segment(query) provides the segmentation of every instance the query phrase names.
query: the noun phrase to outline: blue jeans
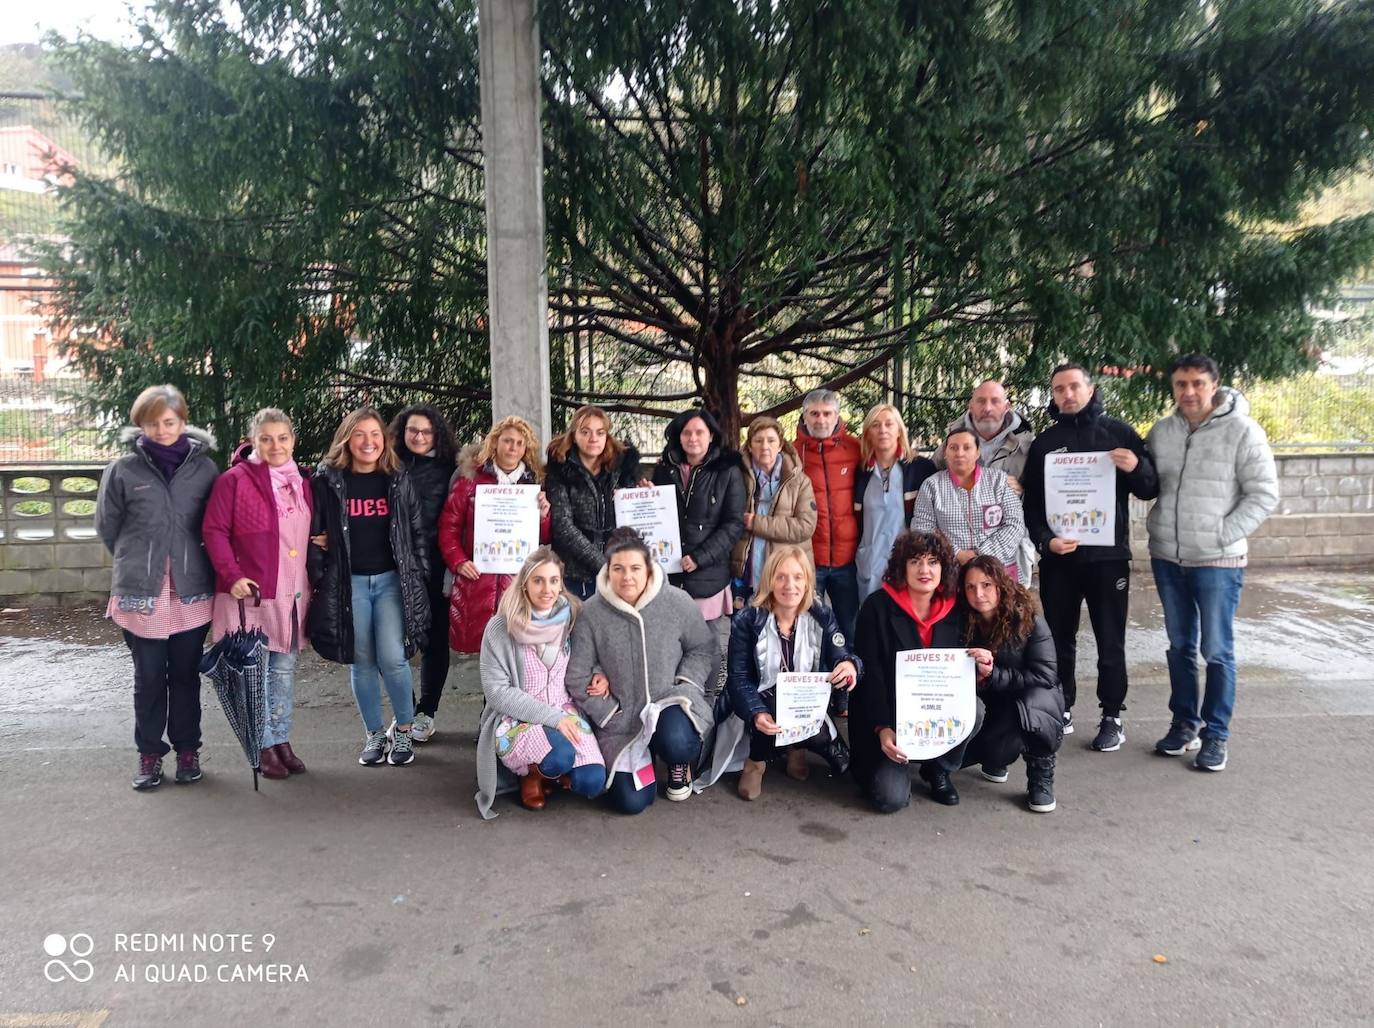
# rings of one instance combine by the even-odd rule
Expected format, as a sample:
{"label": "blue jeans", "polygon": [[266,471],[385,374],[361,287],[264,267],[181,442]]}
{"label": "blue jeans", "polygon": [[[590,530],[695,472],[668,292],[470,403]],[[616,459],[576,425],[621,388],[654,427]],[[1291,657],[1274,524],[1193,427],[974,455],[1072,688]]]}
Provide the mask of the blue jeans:
{"label": "blue jeans", "polygon": [[823,595],[828,596],[829,602],[840,629],[852,648],[854,641],[854,628],[860,603],[856,565],[852,562],[845,565],[833,567],[817,566],[815,593],[818,599]]}
{"label": "blue jeans", "polygon": [[[685,764],[695,765],[701,754],[702,739],[688,715],[678,705],[661,710],[649,747],[652,754],[668,765]],[[618,772],[614,777],[608,790],[609,802],[614,809],[623,814],[638,814],[652,804],[656,795],[656,788],[649,786],[638,789],[630,772]]]}
{"label": "blue jeans", "polygon": [[[1226,741],[1235,701],[1236,673],[1233,638],[1233,623],[1243,584],[1244,568],[1188,567],[1156,558],[1150,562],[1164,612],[1169,645],[1167,656],[1171,690],[1169,706],[1174,718],[1207,737]],[[1204,690],[1199,707],[1198,666],[1199,650],[1206,666]]]}
{"label": "blue jeans", "polygon": [[268,673],[266,685],[267,721],[263,736],[263,748],[289,741],[293,721],[294,701],[294,678],[297,659],[297,652],[281,653],[273,651],[269,654]]}
{"label": "blue jeans", "polygon": [[539,765],[539,772],[547,778],[556,779],[564,775],[569,775],[571,788],[575,794],[589,798],[599,795],[605,785],[605,766],[600,764],[573,767],[577,754],[572,744],[558,731],[545,726],[543,730],[552,749]]}
{"label": "blue jeans", "polygon": [[370,733],[385,728],[381,699],[381,683],[384,683],[398,725],[409,725],[413,718],[413,695],[411,670],[405,656],[402,605],[398,574],[394,570],[377,576],[351,575],[354,636],[354,661],[350,668],[350,681],[357,706],[366,730]]}

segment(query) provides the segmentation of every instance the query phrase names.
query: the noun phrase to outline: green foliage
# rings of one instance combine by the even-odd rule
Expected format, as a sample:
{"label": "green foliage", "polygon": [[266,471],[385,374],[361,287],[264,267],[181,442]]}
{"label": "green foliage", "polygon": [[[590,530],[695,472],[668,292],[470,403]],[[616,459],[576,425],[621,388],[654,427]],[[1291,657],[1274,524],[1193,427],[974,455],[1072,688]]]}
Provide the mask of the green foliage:
{"label": "green foliage", "polygon": [[[976,379],[998,374],[1025,398],[1065,356],[1108,370],[1114,409],[1147,411],[1164,397],[1159,369],[1180,349],[1210,351],[1233,376],[1267,377],[1305,370],[1318,342],[1306,307],[1374,254],[1374,219],[1367,214],[1296,224],[1307,202],[1369,160],[1374,142],[1374,3],[1307,0],[1133,0],[1032,3],[1016,0],[572,0],[541,5],[550,290],[560,403],[598,400],[623,411],[662,414],[702,397],[730,429],[747,413],[792,411],[806,389],[825,382],[848,390],[850,407],[892,395],[916,425],[937,430]],[[485,420],[484,258],[474,2],[240,0],[227,20],[217,0],[158,0],[130,50],[88,40],[52,42],[58,62],[83,92],[81,120],[121,162],[118,177],[84,176],[64,195],[70,246],[47,251],[64,316],[110,332],[75,355],[100,384],[99,407],[119,411],[147,381],[176,381],[227,440],[264,401],[304,412],[312,444],[361,389],[389,403],[433,392],[474,427]]]}
{"label": "green foliage", "polygon": [[1374,374],[1346,378],[1305,374],[1293,378],[1250,384],[1244,391],[1251,407],[1251,414],[1265,429],[1271,440],[1287,444],[1357,443],[1367,444],[1374,439]]}

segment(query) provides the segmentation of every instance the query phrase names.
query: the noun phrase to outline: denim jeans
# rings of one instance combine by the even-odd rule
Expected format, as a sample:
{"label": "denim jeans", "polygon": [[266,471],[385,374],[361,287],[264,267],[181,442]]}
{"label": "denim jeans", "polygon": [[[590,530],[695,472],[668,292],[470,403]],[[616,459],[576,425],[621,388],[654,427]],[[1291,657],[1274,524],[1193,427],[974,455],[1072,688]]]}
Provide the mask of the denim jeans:
{"label": "denim jeans", "polygon": [[601,764],[591,764],[574,767],[576,752],[572,744],[557,730],[542,726],[551,748],[550,752],[539,765],[539,772],[547,778],[556,779],[567,774],[573,793],[588,798],[598,796],[605,786],[605,767]]}
{"label": "denim jeans", "polygon": [[273,651],[269,654],[268,671],[266,686],[267,720],[263,736],[263,748],[269,747],[289,741],[293,718],[294,704],[294,680],[297,657],[297,652],[281,653]]}
{"label": "denim jeans", "polygon": [[[701,755],[702,739],[689,717],[680,707],[672,706],[661,710],[649,747],[652,754],[668,765],[679,764],[695,764]],[[653,803],[657,790],[651,786],[637,789],[631,773],[619,772],[614,777],[608,791],[609,802],[614,809],[625,814],[638,814]]]}
{"label": "denim jeans", "polygon": [[380,686],[384,683],[398,725],[409,725],[413,718],[413,698],[411,670],[405,656],[402,605],[398,573],[393,571],[378,575],[351,575],[354,634],[354,662],[350,667],[350,684],[365,728],[369,733],[385,728]]}
{"label": "denim jeans", "polygon": [[860,603],[856,565],[852,562],[846,565],[831,567],[817,566],[815,592],[817,599],[826,594],[840,629],[852,647],[856,619]]}
{"label": "denim jeans", "polygon": [[[1243,586],[1244,568],[1188,567],[1156,558],[1150,562],[1164,613],[1169,646],[1167,656],[1171,690],[1169,705],[1174,718],[1207,737],[1226,741],[1235,701],[1236,673],[1233,636],[1234,618]],[[1205,664],[1205,684],[1199,706],[1198,669],[1199,651]]]}

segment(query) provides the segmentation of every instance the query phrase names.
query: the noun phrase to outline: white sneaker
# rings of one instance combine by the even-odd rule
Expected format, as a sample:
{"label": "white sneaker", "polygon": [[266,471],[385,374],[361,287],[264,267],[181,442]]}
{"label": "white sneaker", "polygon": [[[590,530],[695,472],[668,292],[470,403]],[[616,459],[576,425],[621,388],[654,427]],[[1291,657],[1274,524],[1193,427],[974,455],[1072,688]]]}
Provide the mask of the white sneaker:
{"label": "white sneaker", "polygon": [[412,722],[411,737],[414,743],[424,743],[430,740],[436,731],[434,718],[424,713],[416,713]]}

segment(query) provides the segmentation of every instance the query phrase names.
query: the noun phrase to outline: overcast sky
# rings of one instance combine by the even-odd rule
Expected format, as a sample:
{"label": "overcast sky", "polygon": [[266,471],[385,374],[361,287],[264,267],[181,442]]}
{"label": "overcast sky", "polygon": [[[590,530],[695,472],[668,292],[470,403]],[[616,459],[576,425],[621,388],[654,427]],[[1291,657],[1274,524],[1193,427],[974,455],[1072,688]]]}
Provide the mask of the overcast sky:
{"label": "overcast sky", "polygon": [[[38,42],[45,31],[53,29],[68,35],[80,28],[102,38],[116,38],[128,35],[128,3],[123,0],[9,0],[0,0],[0,45]],[[141,6],[140,0],[131,0],[137,6]]]}

